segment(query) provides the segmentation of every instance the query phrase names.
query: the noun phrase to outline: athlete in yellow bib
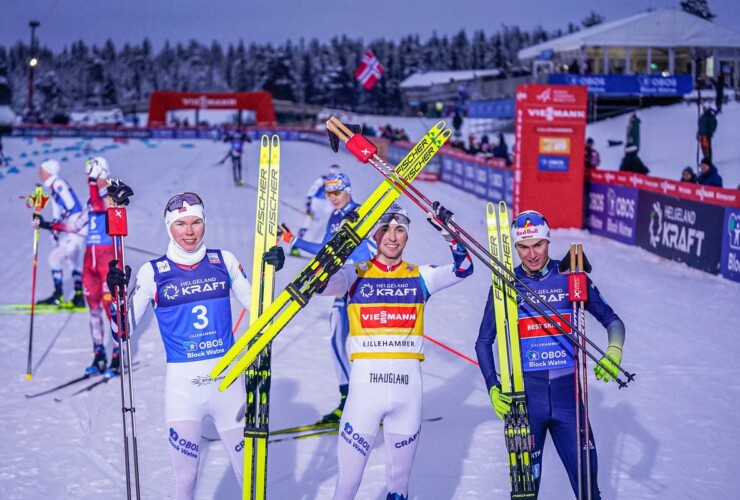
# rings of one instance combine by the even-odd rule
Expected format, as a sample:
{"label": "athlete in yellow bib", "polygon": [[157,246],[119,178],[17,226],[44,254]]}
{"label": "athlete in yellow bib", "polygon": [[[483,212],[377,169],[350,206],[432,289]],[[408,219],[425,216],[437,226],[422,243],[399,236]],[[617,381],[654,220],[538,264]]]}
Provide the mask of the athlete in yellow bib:
{"label": "athlete in yellow bib", "polygon": [[460,282],[474,271],[472,262],[465,247],[439,225],[435,218],[448,223],[453,214],[437,203],[427,217],[433,226],[441,232],[452,249],[453,263],[443,266],[408,264],[401,259],[407,242],[410,221],[405,209],[394,203],[373,229],[372,236],[378,247],[376,257],[360,264],[345,266],[330,279],[323,295],[349,295],[348,315],[350,323],[349,351],[352,364],[349,395],[340,422],[338,444],[339,473],[334,499],[353,499],[360,485],[365,465],[373,447],[379,424],[383,422],[387,457],[386,476],[389,499],[407,499],[409,478],[420,432],[422,401],[422,381],[420,363],[423,359],[423,315],[426,302],[432,294]]}

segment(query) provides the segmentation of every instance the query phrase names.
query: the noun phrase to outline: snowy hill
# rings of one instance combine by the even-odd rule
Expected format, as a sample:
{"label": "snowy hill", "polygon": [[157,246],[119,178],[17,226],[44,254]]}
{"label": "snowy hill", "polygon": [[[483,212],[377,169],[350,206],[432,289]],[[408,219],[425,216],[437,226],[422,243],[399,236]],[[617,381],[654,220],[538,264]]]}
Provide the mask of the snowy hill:
{"label": "snowy hill", "polygon": [[[736,429],[740,387],[733,383],[740,375],[733,348],[740,317],[738,284],[665,260],[640,249],[574,230],[555,230],[551,254],[559,258],[573,241],[582,241],[594,268],[593,278],[627,326],[624,365],[638,374],[635,383],[623,391],[590,378],[591,417],[598,448],[602,496],[613,499],[735,499],[733,475],[740,467]],[[0,369],[0,415],[8,448],[0,467],[0,490],[3,498],[121,498],[124,494],[119,382],[56,403],[52,397],[26,399],[23,394],[39,391],[79,375],[92,358],[86,314],[40,314],[35,324],[33,381],[24,378],[28,338],[28,316],[0,315],[4,352]],[[114,176],[123,178],[136,191],[129,209],[128,263],[135,269],[152,257],[145,252],[162,253],[168,241],[162,219],[163,204],[173,193],[194,189],[204,198],[207,217],[206,244],[231,250],[250,270],[255,196],[253,189],[232,187],[228,166],[213,167],[225,152],[226,145],[204,141],[133,141],[124,145],[96,139],[89,145],[109,158]],[[494,416],[479,369],[428,342],[422,367],[425,382],[424,417],[442,417],[442,421],[425,423],[411,479],[411,499],[508,498],[508,477],[501,422]],[[274,344],[271,425],[276,428],[312,422],[336,405],[338,394],[330,357],[328,317],[332,299],[316,298],[280,335]],[[45,142],[5,139],[5,153],[13,157],[20,172],[0,178],[0,203],[6,259],[0,265],[2,303],[24,303],[30,298],[32,238],[30,212],[17,197],[28,193],[39,178],[34,166],[47,156],[64,159],[62,173],[83,197],[84,185],[81,150],[86,141],[61,139]],[[163,405],[164,351],[152,313],[133,337],[135,357],[142,363],[135,376],[140,466],[143,498],[169,498],[170,467]],[[268,498],[331,498],[336,477],[336,436],[271,444],[268,485]],[[337,159],[352,178],[355,199],[362,200],[379,181],[379,175],[345,154],[333,155],[328,148],[313,144],[283,142],[280,219],[297,227],[302,216],[289,206],[301,207],[307,185]],[[471,357],[490,279],[484,267],[476,262],[476,273],[464,283],[438,294],[427,306],[426,333]],[[203,442],[198,499],[238,498],[240,494],[220,441]],[[484,238],[485,202],[445,184],[418,184],[430,198],[442,200],[473,235]],[[413,219],[406,259],[415,263],[448,263],[448,248],[415,207],[404,201]],[[675,134],[680,108],[664,123],[643,111],[643,159],[657,169],[657,151],[664,152],[663,164],[681,169],[680,148],[659,146]],[[546,445],[541,500],[571,498],[569,484],[551,442]],[[358,499],[384,499],[384,442],[381,436],[368,463]],[[740,154],[721,152],[730,147],[729,115],[740,111],[735,104],[719,117],[718,159],[733,162]],[[38,294],[44,296],[52,289],[46,257],[51,247],[48,235],[41,236]],[[606,138],[622,138],[624,125],[617,119],[588,131],[602,148]],[[306,260],[290,258],[276,280],[281,289],[305,264]],[[248,144],[246,178],[254,184],[257,144]],[[589,319],[587,332],[603,347],[607,338],[599,324]],[[693,152],[692,135],[687,136],[687,155]]]}

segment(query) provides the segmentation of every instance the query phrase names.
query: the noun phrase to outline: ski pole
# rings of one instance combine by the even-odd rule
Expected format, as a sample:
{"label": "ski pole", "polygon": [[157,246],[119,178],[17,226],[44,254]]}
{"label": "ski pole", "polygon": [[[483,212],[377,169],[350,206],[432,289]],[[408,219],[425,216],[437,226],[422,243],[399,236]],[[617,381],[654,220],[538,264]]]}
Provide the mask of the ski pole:
{"label": "ski pole", "polygon": [[[477,241],[454,221],[446,223],[437,219],[440,225],[452,234],[458,234],[470,252],[511,286],[513,281],[521,286],[534,297],[567,326],[571,328],[572,332],[587,342],[603,357],[607,354],[586,336],[571,322],[564,317],[555,308],[545,301],[513,272],[506,268]],[[382,175],[391,182],[425,212],[429,212],[432,207],[433,203],[414,186],[410,183],[395,175],[391,166],[376,154],[367,157],[364,162],[369,163]],[[328,130],[348,145],[355,133],[333,116],[327,123]],[[525,301],[539,313],[550,320],[552,316],[546,312],[527,294],[519,294]],[[577,340],[573,339],[557,321],[550,321],[553,325],[573,345],[577,345]],[[589,351],[584,351],[595,363],[605,369],[605,365]],[[626,376],[628,382],[634,380],[634,376],[619,366],[618,370]],[[628,386],[620,378],[614,377],[620,388]],[[491,261],[501,266],[502,272],[492,266]],[[484,254],[488,259],[483,259]]]}
{"label": "ski pole", "polygon": [[[133,455],[135,498],[140,499],[140,486],[138,464],[138,452],[135,413],[132,361],[130,348],[128,314],[126,287],[116,286],[112,293],[115,299],[117,335],[119,354],[121,361],[121,370],[126,366],[123,362],[125,352],[125,359],[129,368],[126,374],[127,381],[124,380],[124,374],[120,373],[120,381],[123,427],[124,449],[127,495],[128,500],[132,498],[132,494],[127,413],[130,417],[131,433],[131,443]],[[109,180],[107,191],[109,196],[113,202],[113,206],[108,208],[106,220],[107,232],[114,240],[114,257],[117,261],[120,269],[126,272],[123,237],[127,236],[127,215],[125,207],[129,202],[129,197],[133,195],[132,189],[119,180]],[[127,403],[126,392],[128,392],[128,407]]]}
{"label": "ski pole", "polygon": [[427,340],[459,357],[479,367],[479,363],[467,356],[454,349],[439,341],[425,334],[422,336]]}
{"label": "ski pole", "polygon": [[[40,227],[36,226],[34,229],[33,244],[32,286],[31,294],[30,313],[29,345],[28,350],[26,378],[29,381],[32,377],[32,356],[33,334],[35,306],[35,293],[37,274],[38,251],[40,232]],[[49,201],[49,195],[44,192],[41,184],[37,184],[33,191],[26,199],[26,206],[33,209],[34,220]]]}
{"label": "ski pole", "polygon": [[[591,500],[592,495],[591,459],[590,454],[590,432],[588,398],[588,380],[587,359],[585,353],[585,344],[583,340],[585,336],[585,303],[588,298],[588,287],[584,272],[585,267],[584,262],[585,255],[583,251],[582,244],[578,243],[576,247],[577,269],[582,281],[581,291],[583,291],[578,304],[578,325],[583,334],[581,338],[581,360],[580,379],[582,392],[584,413],[584,429],[586,473],[586,486],[587,488],[586,499]],[[578,358],[574,361],[578,364]]]}
{"label": "ski pole", "polygon": [[[582,444],[581,435],[582,431],[580,414],[581,410],[581,390],[580,355],[579,348],[581,344],[574,346],[574,392],[576,411],[576,436],[577,458],[577,477],[578,485],[577,496],[578,500],[583,500],[582,457]],[[580,288],[583,284],[576,273],[576,252],[577,244],[573,243],[570,247],[569,251],[570,261],[570,273],[568,277],[569,289],[569,295],[572,305],[572,318],[576,318],[580,321],[579,310],[578,312],[580,294],[581,292]]]}

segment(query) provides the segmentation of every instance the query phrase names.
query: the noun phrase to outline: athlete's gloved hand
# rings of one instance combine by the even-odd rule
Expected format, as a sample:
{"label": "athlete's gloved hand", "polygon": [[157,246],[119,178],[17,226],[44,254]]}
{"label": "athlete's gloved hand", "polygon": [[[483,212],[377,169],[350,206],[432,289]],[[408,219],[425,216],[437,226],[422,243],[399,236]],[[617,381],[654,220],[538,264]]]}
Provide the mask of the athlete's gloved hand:
{"label": "athlete's gloved hand", "polygon": [[281,270],[284,264],[285,260],[285,256],[284,252],[282,248],[278,246],[274,246],[263,254],[263,261],[267,264],[271,265],[275,267],[275,271]]}
{"label": "athlete's gloved hand", "polygon": [[114,202],[119,205],[127,206],[130,202],[129,198],[134,195],[132,188],[119,179],[110,179],[106,189],[107,195],[111,197]]}
{"label": "athlete's gloved hand", "polygon": [[278,225],[277,232],[278,242],[282,241],[289,244],[293,244],[296,239],[296,237],[290,230],[285,223],[281,223]]}
{"label": "athlete's gloved hand", "polygon": [[340,224],[340,227],[345,224],[349,222],[354,223],[358,221],[359,219],[359,213],[355,208],[344,215]]}
{"label": "athlete's gloved hand", "polygon": [[52,222],[45,221],[42,215],[34,213],[32,221],[32,226],[35,228],[39,228],[48,230],[52,230],[53,226]]}
{"label": "athlete's gloved hand", "polygon": [[505,416],[511,409],[512,397],[502,394],[500,385],[496,385],[490,388],[489,394],[493,408],[498,417],[503,420]]}
{"label": "athlete's gloved hand", "polygon": [[442,225],[441,223],[447,225],[454,220],[454,213],[443,206],[436,200],[432,205],[432,210],[427,213],[427,219],[432,226],[448,241],[455,239]]}
{"label": "athlete's gloved hand", "polygon": [[[111,332],[114,340],[118,341],[120,336],[120,340],[125,341],[128,339],[126,333],[128,329],[126,322],[127,320],[126,316],[125,311],[121,311],[120,316],[120,321],[118,315],[119,315],[117,308],[117,301],[112,301],[110,306],[111,312]],[[122,329],[119,330],[118,326],[119,321]]]}
{"label": "athlete's gloved hand", "polygon": [[110,170],[106,160],[101,157],[95,157],[87,160],[85,164],[86,168],[86,172],[89,181],[97,181],[98,178],[107,179],[110,172]]}
{"label": "athlete's gloved hand", "polygon": [[607,368],[605,370],[601,365],[597,364],[594,368],[594,372],[598,380],[602,380],[607,383],[611,380],[615,380],[618,376],[618,369],[620,365],[622,357],[622,350],[616,346],[609,346],[606,352],[606,355],[600,359],[600,363],[604,365]]}
{"label": "athlete's gloved hand", "polygon": [[111,260],[109,263],[109,269],[106,280],[111,296],[115,298],[115,288],[117,285],[119,292],[119,297],[125,296],[125,288],[127,287],[130,280],[131,270],[130,266],[125,266],[125,271],[117,267],[118,265],[118,260]]}

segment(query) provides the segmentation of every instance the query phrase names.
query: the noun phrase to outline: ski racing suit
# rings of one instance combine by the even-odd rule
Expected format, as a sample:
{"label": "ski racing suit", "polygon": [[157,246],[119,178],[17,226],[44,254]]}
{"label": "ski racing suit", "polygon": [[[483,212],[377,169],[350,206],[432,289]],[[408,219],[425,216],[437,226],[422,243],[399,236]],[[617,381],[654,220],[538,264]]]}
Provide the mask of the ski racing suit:
{"label": "ski racing suit", "polygon": [[109,268],[109,262],[115,258],[113,239],[106,232],[106,215],[108,203],[104,197],[107,195],[105,188],[99,189],[96,181],[92,180],[89,183],[89,192],[86,247],[83,266],[83,285],[86,299],[90,312],[90,326],[93,345],[102,345],[104,341],[103,310],[111,322],[111,295],[106,282],[106,278]]}
{"label": "ski racing suit", "polygon": [[224,445],[240,485],[243,479],[243,442],[245,387],[243,379],[233,384],[222,394],[218,389],[218,382],[211,379],[208,375],[216,363],[234,344],[230,299],[230,291],[245,308],[250,306],[251,286],[241,265],[233,254],[224,250],[206,249],[204,259],[193,265],[181,265],[168,257],[169,253],[142,266],[137,273],[135,287],[129,298],[129,315],[132,332],[137,329],[149,304],[153,306],[167,358],[165,393],[165,416],[173,474],[173,499],[194,499],[200,456],[201,433],[204,418],[211,417]]}
{"label": "ski racing suit", "polygon": [[82,257],[85,244],[85,228],[80,222],[83,217],[83,208],[76,194],[68,182],[54,173],[42,185],[50,191],[53,202],[52,207],[52,237],[54,241],[54,247],[49,255],[48,260],[56,290],[61,290],[63,282],[63,267],[65,263],[70,270],[76,287],[81,286],[82,274]]}
{"label": "ski racing suit", "polygon": [[306,216],[304,221],[297,234],[298,238],[304,239],[308,241],[317,241],[321,236],[321,232],[322,223],[327,220],[334,211],[334,207],[328,199],[326,194],[325,183],[329,176],[323,175],[317,178],[309,188],[306,194]]}
{"label": "ski racing suit", "polygon": [[[348,384],[350,368],[346,345],[350,330],[347,309],[347,298],[345,292],[335,297],[335,299],[330,317],[330,324],[332,335],[331,343],[335,370],[340,386]],[[344,208],[334,210],[328,220],[324,237],[321,243],[310,242],[300,238],[295,241],[293,247],[316,255],[321,249],[340,228],[343,218],[360,205],[351,199]],[[374,241],[365,238],[357,247],[347,259],[346,264],[353,264],[369,260],[375,255],[377,248]]]}
{"label": "ski racing suit", "polygon": [[386,479],[389,498],[408,498],[408,483],[421,429],[422,401],[423,388],[420,363],[423,359],[424,306],[432,294],[461,282],[474,271],[467,248],[453,240],[451,244],[453,263],[443,266],[425,265],[419,266],[402,261],[394,266],[388,266],[375,259],[355,265],[346,265],[329,280],[324,295],[349,294],[350,337],[349,347],[352,364],[349,393],[339,426],[338,451],[338,476],[334,499],[354,499],[360,485],[366,463],[372,450],[379,427],[382,421],[386,450]]}
{"label": "ski racing suit", "polygon": [[[542,472],[541,468],[544,444],[548,430],[569,477],[574,493],[578,491],[578,472],[574,361],[572,344],[544,318],[527,303],[519,298],[519,327],[523,375],[534,447],[531,453],[533,471],[538,493]],[[520,265],[515,268],[515,274],[550,305],[572,323],[572,304],[568,298],[568,273],[558,273],[558,261],[549,260],[542,270],[530,274]],[[493,353],[493,344],[496,337],[496,330],[492,294],[490,289],[475,346],[477,357],[488,391],[495,385],[499,384]],[[586,310],[607,329],[609,344],[621,348],[624,342],[625,330],[623,322],[606,302],[597,288],[588,277],[590,290]],[[600,496],[597,480],[597,455],[593,434],[589,427],[592,498],[598,500]],[[519,285],[515,285],[519,294],[528,293]],[[587,491],[584,469],[583,480],[583,491]],[[582,406],[581,423],[586,420]]]}

